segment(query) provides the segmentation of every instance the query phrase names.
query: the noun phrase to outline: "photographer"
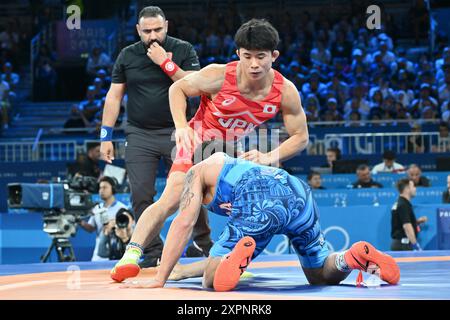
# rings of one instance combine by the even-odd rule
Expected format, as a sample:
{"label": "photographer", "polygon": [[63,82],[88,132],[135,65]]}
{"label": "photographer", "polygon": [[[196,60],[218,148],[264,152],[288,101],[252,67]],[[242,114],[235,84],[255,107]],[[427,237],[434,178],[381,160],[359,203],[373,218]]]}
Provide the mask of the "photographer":
{"label": "photographer", "polygon": [[98,251],[100,239],[100,235],[106,231],[111,230],[113,224],[116,220],[116,216],[119,210],[127,207],[121,202],[116,200],[114,195],[116,192],[116,184],[115,179],[104,175],[99,182],[99,195],[103,202],[95,206],[92,210],[93,214],[87,222],[83,220],[80,221],[80,226],[88,232],[96,232],[97,235],[95,249],[91,260],[94,261],[109,260],[99,256]]}
{"label": "photographer", "polygon": [[98,256],[112,260],[117,260],[122,257],[126,250],[126,246],[130,241],[135,225],[135,219],[131,212],[124,208],[122,208],[117,213],[115,219],[109,223],[107,227],[104,228],[104,232],[101,233],[99,237]]}

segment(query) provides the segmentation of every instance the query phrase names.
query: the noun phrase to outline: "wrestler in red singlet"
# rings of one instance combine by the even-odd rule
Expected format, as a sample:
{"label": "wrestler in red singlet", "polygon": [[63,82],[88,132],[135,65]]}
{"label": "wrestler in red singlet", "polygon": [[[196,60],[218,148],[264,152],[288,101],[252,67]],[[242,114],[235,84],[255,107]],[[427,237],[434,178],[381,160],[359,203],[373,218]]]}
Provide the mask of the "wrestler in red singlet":
{"label": "wrestler in red singlet", "polygon": [[[225,78],[221,89],[212,100],[207,95],[202,95],[199,108],[193,118],[189,121],[189,125],[195,132],[202,141],[199,142],[195,140],[192,150],[195,150],[198,144],[211,139],[232,140],[236,140],[249,133],[256,127],[268,120],[272,119],[279,111],[282,97],[283,77],[280,73],[274,70],[274,77],[271,89],[269,93],[264,100],[257,101],[249,100],[241,95],[237,86],[237,78],[236,69],[239,61],[236,61],[226,64]],[[192,153],[182,149],[177,150],[177,154],[169,173],[177,171],[187,172],[192,166]]]}

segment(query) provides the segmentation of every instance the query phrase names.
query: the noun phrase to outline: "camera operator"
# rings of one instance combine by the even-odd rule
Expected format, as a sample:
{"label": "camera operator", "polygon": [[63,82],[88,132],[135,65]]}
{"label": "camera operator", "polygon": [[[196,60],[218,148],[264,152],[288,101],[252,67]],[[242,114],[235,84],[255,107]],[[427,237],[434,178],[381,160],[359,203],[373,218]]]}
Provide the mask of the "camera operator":
{"label": "camera operator", "polygon": [[96,232],[97,235],[95,249],[91,260],[96,261],[109,260],[99,256],[98,251],[100,239],[100,235],[105,232],[109,232],[116,221],[116,215],[121,208],[126,208],[126,205],[121,202],[116,200],[114,195],[116,192],[116,188],[117,184],[114,178],[104,176],[99,181],[99,195],[103,202],[95,206],[92,210],[92,215],[87,222],[82,219],[79,223],[82,228],[89,232]]}
{"label": "camera operator", "polygon": [[130,240],[134,230],[135,222],[134,216],[129,210],[122,208],[117,213],[114,221],[111,221],[101,234],[99,237],[98,256],[112,260],[117,260],[121,258],[126,251],[126,247]]}

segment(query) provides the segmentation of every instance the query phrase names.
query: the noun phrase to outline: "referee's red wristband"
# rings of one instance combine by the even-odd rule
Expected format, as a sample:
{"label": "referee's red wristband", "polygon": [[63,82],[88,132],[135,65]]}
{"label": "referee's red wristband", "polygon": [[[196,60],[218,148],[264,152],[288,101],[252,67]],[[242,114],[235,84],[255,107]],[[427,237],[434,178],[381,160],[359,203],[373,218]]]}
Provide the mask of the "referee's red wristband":
{"label": "referee's red wristband", "polygon": [[163,71],[170,77],[171,77],[179,70],[179,66],[170,59],[168,57],[160,66]]}

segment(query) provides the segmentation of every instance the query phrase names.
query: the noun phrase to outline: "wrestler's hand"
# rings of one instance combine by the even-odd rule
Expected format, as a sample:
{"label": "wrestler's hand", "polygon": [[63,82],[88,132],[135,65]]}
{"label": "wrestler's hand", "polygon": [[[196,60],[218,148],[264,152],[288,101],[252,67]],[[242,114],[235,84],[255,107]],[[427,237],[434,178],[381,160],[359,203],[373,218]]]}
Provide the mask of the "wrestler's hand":
{"label": "wrestler's hand", "polygon": [[153,62],[159,66],[160,65],[169,57],[171,60],[171,55],[168,54],[163,47],[160,46],[157,42],[153,42],[147,50],[147,55]]}
{"label": "wrestler's hand", "polygon": [[168,280],[174,281],[178,281],[189,278],[187,276],[183,274],[183,268],[181,265],[177,264],[172,271],[169,276]]}
{"label": "wrestler's hand", "polygon": [[102,143],[101,141],[100,149],[101,159],[111,164],[114,159],[114,147],[112,142],[110,141],[103,141]]}
{"label": "wrestler's hand", "polygon": [[156,279],[152,279],[150,280],[141,280],[143,281],[130,280],[126,281],[122,286],[120,286],[121,289],[134,288],[144,289],[159,288],[163,288],[165,283],[157,280]]}
{"label": "wrestler's hand", "polygon": [[183,128],[177,128],[175,134],[176,144],[178,151],[181,147],[182,148],[186,151],[190,152],[193,147],[194,141],[195,138],[196,140],[196,136],[194,130],[189,126],[187,126]]}
{"label": "wrestler's hand", "polygon": [[264,153],[257,151],[259,150],[254,149],[244,153],[238,157],[240,158],[257,163],[263,165],[270,165],[274,163],[274,161],[270,153]]}

